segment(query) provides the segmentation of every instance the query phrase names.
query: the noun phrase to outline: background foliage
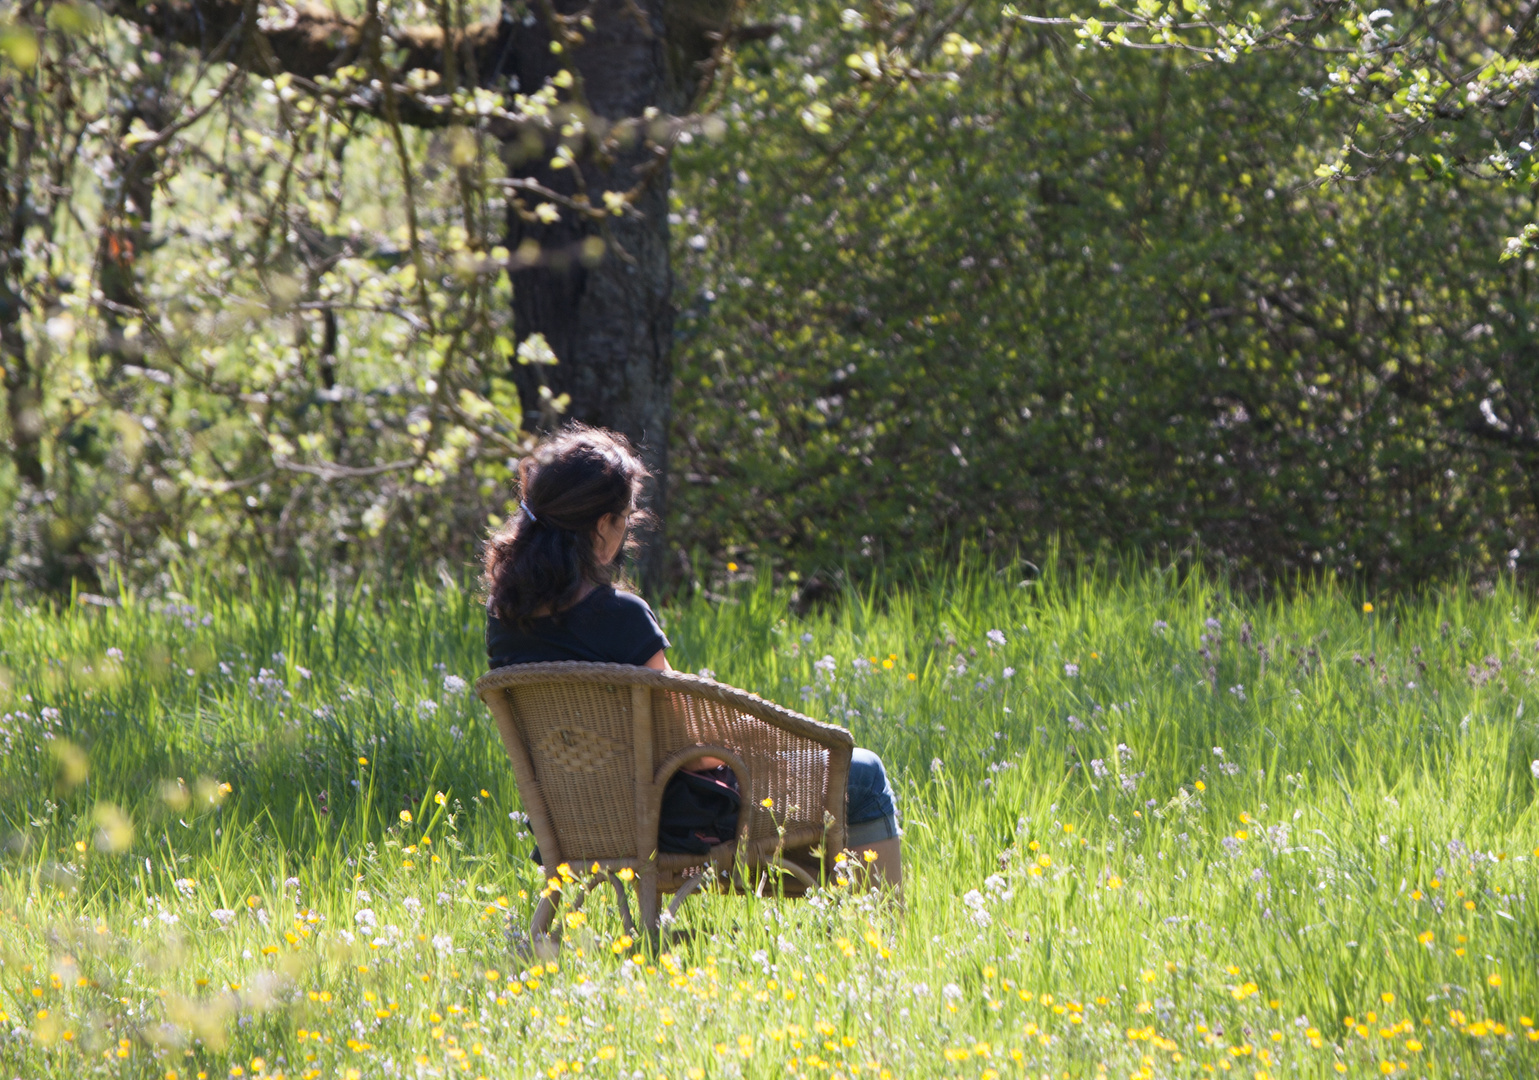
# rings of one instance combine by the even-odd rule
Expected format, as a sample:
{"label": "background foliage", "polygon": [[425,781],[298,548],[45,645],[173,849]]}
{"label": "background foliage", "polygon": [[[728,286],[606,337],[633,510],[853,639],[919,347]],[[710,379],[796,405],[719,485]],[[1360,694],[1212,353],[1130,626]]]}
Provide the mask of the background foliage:
{"label": "background foliage", "polygon": [[[1501,66],[1457,124],[1383,122],[1366,138],[1362,95],[1312,52],[1284,49],[1207,65],[1182,48],[1149,55],[1093,46],[1073,3],[800,6],[780,0],[753,6],[698,126],[674,156],[677,401],[669,536],[684,575],[713,580],[731,558],[808,572],[959,548],[1036,552],[1055,534],[1072,550],[1197,548],[1257,576],[1316,570],[1403,581],[1523,566],[1539,516],[1539,368],[1534,364],[1534,261],[1513,238],[1533,218],[1526,173],[1481,165],[1478,145],[1522,130],[1521,70]],[[523,416],[512,375],[551,356],[537,341],[514,350],[502,233],[511,205],[489,132],[514,109],[521,124],[545,107],[535,87],[514,101],[463,91],[435,129],[402,128],[359,104],[369,85],[362,68],[314,84],[249,76],[213,54],[187,55],[89,7],[17,5],[5,16],[6,364],[0,573],[38,585],[98,588],[111,561],[141,578],[194,551],[236,571],[251,563],[391,568],[419,558],[469,562],[488,519],[505,510],[510,469],[536,423],[558,419],[563,401]],[[1473,5],[1486,15],[1437,23],[1430,41],[1464,60],[1490,50],[1501,5]],[[1231,32],[1213,23],[1185,33],[1192,42]],[[1438,5],[1404,5],[1412,30]],[[1356,49],[1380,40],[1343,21]],[[1275,25],[1288,9],[1254,4]]]}
{"label": "background foliage", "polygon": [[[372,116],[357,98],[371,81],[357,65],[301,84],[287,75],[260,79],[216,47],[198,56],[159,43],[137,27],[86,7],[27,5],[12,9],[5,54],[4,260],[8,461],[0,471],[0,491],[11,508],[0,534],[0,562],[11,576],[54,588],[73,579],[95,589],[111,561],[141,577],[193,552],[242,571],[250,561],[286,568],[318,560],[343,566],[385,565],[405,552],[463,552],[498,503],[492,493],[526,443],[509,371],[514,356],[501,234],[508,201],[490,173],[484,127],[507,118],[502,106],[468,92],[441,99],[443,114],[433,129],[419,130]],[[518,96],[522,120],[539,113],[546,98]],[[431,17],[420,3],[405,14]],[[522,359],[545,359],[532,345]]]}
{"label": "background foliage", "polygon": [[1278,53],[1231,65],[1193,67],[1176,57],[1077,49],[1072,31],[1014,24],[989,7],[955,9],[955,78],[874,88],[859,65],[872,13],[813,6],[740,59],[726,141],[697,155],[679,195],[691,296],[682,380],[688,531],[723,549],[737,544],[831,561],[854,554],[882,557],[977,537],[992,547],[1036,549],[1053,532],[1082,545],[1201,546],[1238,566],[1414,578],[1520,560],[1535,522],[1534,458],[1505,438],[1535,406],[1532,261],[1499,262],[1505,238],[1520,228],[1530,207],[1511,191],[1453,173],[1431,183],[1402,152],[1364,182],[1321,185],[1316,170],[1355,113],[1346,104],[1299,95],[1317,74],[1314,57]]}

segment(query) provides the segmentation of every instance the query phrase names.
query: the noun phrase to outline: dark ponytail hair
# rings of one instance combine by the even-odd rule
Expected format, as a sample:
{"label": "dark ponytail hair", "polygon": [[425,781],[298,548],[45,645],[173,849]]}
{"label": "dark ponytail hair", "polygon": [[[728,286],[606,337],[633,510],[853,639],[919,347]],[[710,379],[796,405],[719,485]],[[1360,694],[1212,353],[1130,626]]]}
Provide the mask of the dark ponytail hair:
{"label": "dark ponytail hair", "polygon": [[597,524],[607,515],[633,516],[648,471],[621,434],[574,423],[541,445],[519,465],[521,508],[488,542],[483,562],[489,612],[504,621],[526,626],[537,611],[555,613],[575,602],[584,583],[609,584],[613,568],[599,565],[595,545]]}

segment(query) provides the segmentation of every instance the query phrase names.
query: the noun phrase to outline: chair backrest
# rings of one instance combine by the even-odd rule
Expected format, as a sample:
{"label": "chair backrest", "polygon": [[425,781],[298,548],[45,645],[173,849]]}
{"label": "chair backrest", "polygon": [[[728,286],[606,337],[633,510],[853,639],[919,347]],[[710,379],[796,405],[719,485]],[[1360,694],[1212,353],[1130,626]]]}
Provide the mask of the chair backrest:
{"label": "chair backrest", "polygon": [[828,829],[831,844],[843,845],[844,793],[853,741],[846,730],[816,721],[746,692],[696,676],[616,664],[561,662],[507,666],[483,675],[476,688],[497,719],[541,853],[572,861],[646,858],[645,844],[655,844],[655,809],[650,840],[637,837],[649,798],[654,805],[667,778],[658,771],[692,747],[709,746],[731,750],[748,770],[742,799],[750,840],[773,839],[779,826],[800,837]]}

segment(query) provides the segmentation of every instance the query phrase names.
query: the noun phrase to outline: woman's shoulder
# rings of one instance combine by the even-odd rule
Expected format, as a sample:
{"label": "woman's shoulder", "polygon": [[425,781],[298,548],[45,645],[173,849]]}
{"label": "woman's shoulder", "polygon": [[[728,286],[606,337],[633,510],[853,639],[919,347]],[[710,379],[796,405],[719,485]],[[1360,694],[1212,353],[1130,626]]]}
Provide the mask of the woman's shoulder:
{"label": "woman's shoulder", "polygon": [[637,594],[609,585],[596,587],[592,597],[594,607],[599,608],[609,615],[643,615],[647,618],[655,621],[655,615],[646,601]]}
{"label": "woman's shoulder", "polygon": [[610,586],[603,586],[604,595],[594,606],[594,614],[607,624],[619,628],[629,636],[645,639],[656,648],[667,648],[669,643],[659,620],[648,603],[640,595]]}

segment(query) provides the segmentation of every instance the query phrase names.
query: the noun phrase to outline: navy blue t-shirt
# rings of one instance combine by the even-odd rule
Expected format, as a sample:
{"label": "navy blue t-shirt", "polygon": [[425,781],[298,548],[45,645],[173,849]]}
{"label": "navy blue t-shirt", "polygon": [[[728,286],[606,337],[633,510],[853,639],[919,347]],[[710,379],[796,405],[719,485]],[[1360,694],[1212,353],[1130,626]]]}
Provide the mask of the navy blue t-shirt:
{"label": "navy blue t-shirt", "polygon": [[598,586],[574,606],[556,614],[534,618],[526,631],[489,613],[485,640],[491,669],[511,664],[562,661],[609,662],[641,666],[670,644],[648,604],[639,596],[607,586]]}

